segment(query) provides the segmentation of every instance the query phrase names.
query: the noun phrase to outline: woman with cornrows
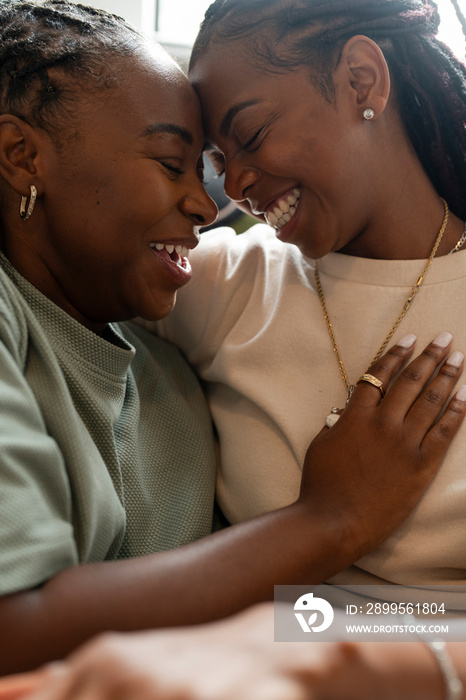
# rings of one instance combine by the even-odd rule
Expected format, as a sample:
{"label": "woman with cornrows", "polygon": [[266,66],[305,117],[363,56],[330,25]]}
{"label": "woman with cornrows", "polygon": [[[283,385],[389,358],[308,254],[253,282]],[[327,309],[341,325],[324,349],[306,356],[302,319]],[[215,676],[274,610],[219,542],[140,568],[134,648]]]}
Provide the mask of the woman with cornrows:
{"label": "woman with cornrows", "polygon": [[[171,312],[177,293],[192,277],[187,253],[199,244],[199,227],[213,221],[217,210],[201,185],[203,133],[198,98],[185,76],[165,52],[113,15],[62,0],[7,0],[0,9],[0,674],[28,669],[63,656],[98,632],[144,629],[216,620],[257,601],[271,599],[275,582],[323,581],[382,542],[409,514],[434,475],[466,412],[464,389],[449,400],[461,368],[448,340],[435,341],[404,370],[420,378],[406,388],[401,377],[380,407],[363,382],[356,389],[339,432],[326,431],[314,441],[304,459],[302,490],[288,506],[210,536],[216,471],[210,415],[194,375],[176,349],[127,320],[137,316],[154,322]],[[386,384],[412,355],[412,336],[407,336],[370,370]],[[425,383],[441,367],[433,383],[441,400],[427,409]],[[377,444],[362,455],[374,420],[390,424],[379,430]],[[355,465],[352,483],[340,489],[348,460]],[[341,457],[342,437],[355,456]],[[393,448],[401,450],[397,465],[390,464]],[[252,473],[256,457],[252,451],[247,458]]]}
{"label": "woman with cornrows", "polygon": [[[435,335],[440,346],[452,340],[446,329],[455,333],[455,349],[465,345],[464,303],[466,288],[466,69],[435,36],[439,20],[435,3],[418,0],[218,0],[209,8],[193,49],[188,75],[202,101],[209,156],[219,173],[225,173],[225,189],[230,198],[270,225],[258,225],[239,237],[223,229],[208,233],[193,257],[194,278],[187,292],[180,294],[174,314],[160,324],[163,334],[179,345],[205,381],[223,455],[217,494],[226,517],[235,524],[292,502],[299,490],[309,424],[316,433],[325,422],[340,440],[341,454],[348,459],[346,476],[334,488],[344,488],[355,476],[352,444],[340,432],[346,422],[340,414],[358,379],[371,399],[383,406],[386,383],[367,369],[393,337],[413,331],[423,343]],[[446,585],[466,582],[465,479],[466,433],[461,432],[436,478],[416,509],[398,530],[379,547],[329,581],[344,584],[401,584],[441,588]],[[365,448],[370,451],[377,442],[382,421],[373,421]],[[439,398],[434,387],[426,395],[426,405],[435,406]],[[461,592],[451,604],[465,610],[466,598]],[[393,448],[392,465],[398,462],[402,440]]]}

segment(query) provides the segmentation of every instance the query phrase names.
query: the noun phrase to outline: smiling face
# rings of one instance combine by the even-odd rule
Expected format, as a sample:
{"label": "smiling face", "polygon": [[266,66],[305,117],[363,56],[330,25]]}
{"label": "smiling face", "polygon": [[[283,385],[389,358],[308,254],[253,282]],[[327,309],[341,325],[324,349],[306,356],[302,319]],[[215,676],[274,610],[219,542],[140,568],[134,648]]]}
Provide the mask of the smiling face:
{"label": "smiling face", "polygon": [[187,252],[199,243],[198,227],[213,222],[217,210],[201,184],[203,135],[198,98],[182,73],[164,53],[155,48],[132,60],[117,59],[114,67],[123,77],[119,87],[79,100],[76,112],[78,135],[56,149],[46,133],[39,130],[39,169],[32,181],[38,182],[39,196],[26,232],[4,234],[7,255],[20,272],[52,300],[91,329],[100,330],[106,322],[128,319],[138,315],[148,319],[159,319],[173,308],[177,290],[189,281],[191,273]]}
{"label": "smiling face", "polygon": [[313,84],[307,66],[290,72],[270,73],[260,67],[248,39],[229,43],[212,43],[194,66],[189,77],[201,99],[209,146],[208,152],[218,172],[225,170],[225,191],[231,199],[247,204],[254,215],[264,218],[276,231],[281,240],[296,244],[305,256],[320,257],[331,250],[341,250],[366,228],[374,198],[377,172],[367,124],[362,117],[364,106],[358,103],[359,96],[341,76],[346,74],[343,66],[334,72],[335,101],[329,102]]}

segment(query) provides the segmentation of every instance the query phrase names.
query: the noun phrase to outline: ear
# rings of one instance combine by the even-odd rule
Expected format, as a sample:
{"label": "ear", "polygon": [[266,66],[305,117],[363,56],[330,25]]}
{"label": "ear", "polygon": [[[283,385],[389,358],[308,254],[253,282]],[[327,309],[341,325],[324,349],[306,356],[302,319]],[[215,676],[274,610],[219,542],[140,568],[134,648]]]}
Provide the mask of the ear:
{"label": "ear", "polygon": [[368,108],[373,110],[377,119],[384,111],[390,95],[390,79],[389,70],[383,52],[375,42],[363,35],[357,35],[348,40],[343,48],[337,69],[351,89],[350,95],[354,100],[354,106],[358,112],[358,118],[362,118],[363,111]]}
{"label": "ear", "polygon": [[4,114],[0,116],[0,175],[18,195],[29,196],[31,183],[35,185],[40,195],[41,188],[38,170],[39,152],[39,139],[34,128],[21,119],[13,115]]}

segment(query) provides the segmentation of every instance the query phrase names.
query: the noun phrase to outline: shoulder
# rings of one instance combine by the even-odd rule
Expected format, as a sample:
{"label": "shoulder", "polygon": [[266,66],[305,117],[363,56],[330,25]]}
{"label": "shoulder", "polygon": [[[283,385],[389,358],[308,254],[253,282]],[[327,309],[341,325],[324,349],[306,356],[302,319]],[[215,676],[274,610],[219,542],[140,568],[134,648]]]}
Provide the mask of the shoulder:
{"label": "shoulder", "polygon": [[273,229],[266,224],[257,224],[244,233],[237,235],[232,229],[224,228],[215,229],[202,235],[200,244],[191,256],[193,275],[192,279],[186,290],[182,290],[181,295],[193,295],[199,289],[201,293],[212,292],[223,294],[230,292],[248,282],[257,285],[261,281],[268,286],[272,286],[285,276],[291,273],[295,275],[308,274],[311,262],[304,258],[296,246],[279,241],[276,237]]}
{"label": "shoulder", "polygon": [[24,361],[27,350],[28,327],[25,309],[26,303],[20,292],[5,271],[0,266],[0,342],[8,349],[11,354],[16,355]]}
{"label": "shoulder", "polygon": [[213,261],[222,262],[227,266],[234,266],[240,261],[264,258],[272,258],[278,254],[284,255],[284,244],[277,240],[272,228],[264,224],[256,224],[242,234],[236,234],[234,230],[229,228],[223,228],[214,229],[201,235],[200,245],[192,252],[193,265],[205,266]]}
{"label": "shoulder", "polygon": [[258,312],[266,306],[270,311],[282,296],[285,288],[294,288],[297,283],[309,286],[312,273],[310,261],[305,259],[296,246],[283,243],[277,239],[272,228],[264,224],[257,224],[244,233],[237,235],[232,229],[220,228],[202,235],[201,243],[191,256],[193,272],[192,280],[178,292],[175,307],[168,317],[157,324],[157,332],[178,346],[192,363],[197,363],[214,353],[223,342],[230,331],[247,312],[248,319],[258,319]]}

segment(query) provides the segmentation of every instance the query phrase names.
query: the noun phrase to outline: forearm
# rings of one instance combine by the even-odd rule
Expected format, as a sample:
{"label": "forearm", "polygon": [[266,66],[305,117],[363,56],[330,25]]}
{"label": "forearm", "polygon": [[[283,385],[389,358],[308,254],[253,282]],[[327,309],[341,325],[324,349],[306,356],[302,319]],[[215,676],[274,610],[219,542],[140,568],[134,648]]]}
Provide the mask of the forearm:
{"label": "forearm", "polygon": [[9,596],[0,601],[0,639],[7,640],[0,656],[0,669],[3,674],[31,668],[49,660],[63,657],[86,639],[104,630],[126,631],[198,623],[223,617],[258,601],[272,599],[274,584],[318,583],[346,566],[351,558],[350,550],[340,547],[340,533],[330,515],[317,521],[300,503],[232,527],[193,544],[174,550],[136,559],[85,565],[63,571],[38,589]]}
{"label": "forearm", "polygon": [[[38,688],[31,700],[73,700],[84,697],[113,700],[123,687],[129,697],[150,698],[161,695],[166,700],[179,698],[181,693],[187,700],[202,697],[215,697],[219,700],[235,697],[269,697],[273,688],[273,697],[286,697],[294,700],[305,697],[323,700],[444,700],[447,695],[439,665],[432,653],[423,642],[343,642],[277,643],[273,641],[273,605],[254,607],[241,614],[213,624],[129,635],[105,635],[90,642],[70,657],[64,666],[43,669],[40,673],[12,678],[0,687],[0,697],[12,697],[10,692]],[[466,667],[464,663],[465,643],[448,644],[448,651],[462,680],[466,682]]]}

